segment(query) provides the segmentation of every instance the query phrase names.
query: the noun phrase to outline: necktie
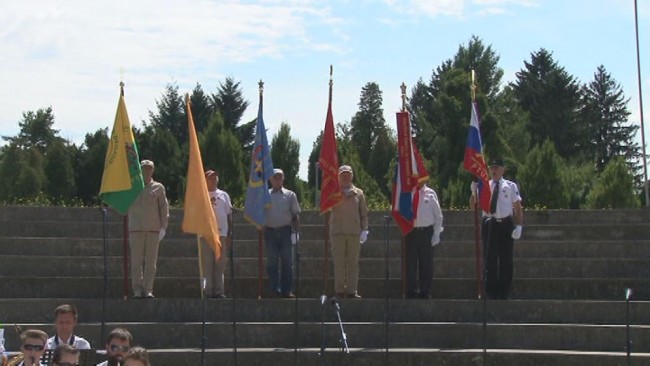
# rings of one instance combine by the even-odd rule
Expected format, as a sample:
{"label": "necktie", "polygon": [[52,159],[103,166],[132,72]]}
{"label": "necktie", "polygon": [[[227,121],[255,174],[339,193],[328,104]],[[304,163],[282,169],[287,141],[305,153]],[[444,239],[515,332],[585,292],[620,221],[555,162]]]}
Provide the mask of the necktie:
{"label": "necktie", "polygon": [[490,213],[492,214],[496,213],[497,204],[499,192],[499,182],[498,180],[494,182],[494,188],[492,192],[491,200],[490,205]]}

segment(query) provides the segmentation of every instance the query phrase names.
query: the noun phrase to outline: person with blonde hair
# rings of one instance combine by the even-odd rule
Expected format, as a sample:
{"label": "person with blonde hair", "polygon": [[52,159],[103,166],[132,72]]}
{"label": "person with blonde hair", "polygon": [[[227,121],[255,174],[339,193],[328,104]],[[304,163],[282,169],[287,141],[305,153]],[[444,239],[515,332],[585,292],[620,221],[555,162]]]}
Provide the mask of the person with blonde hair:
{"label": "person with blonde hair", "polygon": [[148,354],[145,348],[136,346],[129,351],[124,358],[124,362],[123,366],[151,366]]}

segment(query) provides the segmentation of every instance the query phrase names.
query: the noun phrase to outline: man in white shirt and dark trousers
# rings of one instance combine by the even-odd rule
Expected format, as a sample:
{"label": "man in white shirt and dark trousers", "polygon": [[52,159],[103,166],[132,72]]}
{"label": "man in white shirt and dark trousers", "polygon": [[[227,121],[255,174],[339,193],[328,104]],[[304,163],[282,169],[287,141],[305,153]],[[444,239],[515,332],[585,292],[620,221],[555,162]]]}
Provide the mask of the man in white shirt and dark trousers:
{"label": "man in white shirt and dark trousers", "polygon": [[417,210],[414,228],[406,236],[406,294],[407,298],[418,298],[427,299],[431,297],[430,290],[433,274],[433,247],[440,243],[440,234],[443,230],[443,216],[436,192],[425,184],[425,180],[418,184],[417,201]]}
{"label": "man in white shirt and dark trousers", "polygon": [[230,248],[230,244],[232,229],[232,205],[229,195],[225,191],[218,189],[219,177],[218,172],[211,170],[205,171],[205,176],[212,207],[218,224],[220,240],[222,247],[221,256],[215,263],[214,253],[205,240],[201,240],[201,245],[204,276],[206,277],[206,285],[205,294],[210,297],[217,298],[225,298],[224,283],[224,275],[226,264],[226,255]]}
{"label": "man in white shirt and dark trousers", "polygon": [[[490,208],[490,212],[483,212],[482,233],[485,265],[485,290],[488,299],[509,299],[511,287],[513,275],[513,254],[514,240],[521,238],[523,218],[523,209],[521,203],[521,197],[516,183],[502,178],[505,170],[503,160],[495,159],[490,162],[489,170],[492,178],[489,182],[492,194]],[[473,207],[477,196],[477,183],[472,183],[472,196],[470,200],[471,207]]]}

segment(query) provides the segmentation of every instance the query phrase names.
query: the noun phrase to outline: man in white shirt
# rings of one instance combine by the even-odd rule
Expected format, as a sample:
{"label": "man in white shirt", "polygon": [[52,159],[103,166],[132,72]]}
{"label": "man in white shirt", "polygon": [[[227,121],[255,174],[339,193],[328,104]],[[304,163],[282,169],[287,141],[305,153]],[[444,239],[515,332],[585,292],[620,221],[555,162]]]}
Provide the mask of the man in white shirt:
{"label": "man in white shirt", "polygon": [[74,329],[77,324],[77,320],[78,314],[75,306],[68,304],[59,305],[55,310],[55,328],[56,332],[54,336],[50,337],[47,341],[47,349],[55,349],[62,344],[67,344],[77,349],[90,349],[91,347],[87,340],[74,334]]}
{"label": "man in white shirt", "polygon": [[414,228],[406,236],[406,295],[409,299],[418,297],[424,299],[430,298],[430,290],[433,274],[433,247],[440,243],[440,234],[443,230],[443,217],[437,194],[434,190],[429,187],[423,181],[418,184],[418,197],[416,218]]}
{"label": "man in white shirt", "polygon": [[[516,183],[503,178],[505,167],[502,159],[492,159],[489,168],[492,179],[489,181],[491,192],[490,212],[483,212],[482,234],[485,263],[485,291],[488,299],[509,299],[511,287],[513,275],[513,258],[514,240],[519,239],[522,233],[523,211],[521,203],[522,199]],[[477,183],[472,183],[472,196],[469,203],[473,208],[477,195]]]}
{"label": "man in white shirt", "polygon": [[230,250],[232,235],[232,206],[230,198],[227,192],[218,189],[219,177],[219,173],[213,170],[209,170],[205,172],[205,176],[212,207],[218,224],[220,240],[222,247],[222,253],[219,259],[215,262],[214,254],[212,250],[205,240],[201,240],[202,259],[202,263],[206,284],[205,294],[210,297],[217,298],[225,298],[224,283],[224,275],[226,264],[226,254]]}

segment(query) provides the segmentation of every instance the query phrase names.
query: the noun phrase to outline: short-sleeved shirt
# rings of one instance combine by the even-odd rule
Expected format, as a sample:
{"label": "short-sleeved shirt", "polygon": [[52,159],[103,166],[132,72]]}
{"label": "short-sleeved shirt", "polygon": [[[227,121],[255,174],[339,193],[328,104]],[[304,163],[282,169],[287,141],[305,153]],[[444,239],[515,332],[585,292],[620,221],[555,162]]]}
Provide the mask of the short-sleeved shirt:
{"label": "short-sleeved shirt", "polygon": [[418,194],[419,198],[417,211],[417,215],[414,227],[423,227],[434,226],[439,233],[442,228],[443,218],[442,211],[440,207],[438,197],[435,191],[428,186],[424,185],[421,189],[420,187]]}
{"label": "short-sleeved shirt", "polygon": [[301,211],[296,195],[293,191],[283,188],[276,191],[270,188],[269,192],[271,197],[271,206],[265,209],[265,226],[274,228],[291,225],[293,217],[299,214]]}
{"label": "short-sleeved shirt", "polygon": [[[522,200],[517,184],[509,180],[501,178],[499,181],[499,194],[497,198],[497,203],[496,212],[492,216],[499,218],[505,218],[513,215],[513,204]],[[489,181],[491,191],[494,190],[495,185],[493,180]],[[489,214],[484,212],[484,216],[490,216]]]}
{"label": "short-sleeved shirt", "polygon": [[210,198],[212,207],[218,224],[220,236],[227,236],[229,228],[228,223],[228,217],[232,212],[232,206],[230,198],[227,192],[217,189],[213,191],[209,191]]}

